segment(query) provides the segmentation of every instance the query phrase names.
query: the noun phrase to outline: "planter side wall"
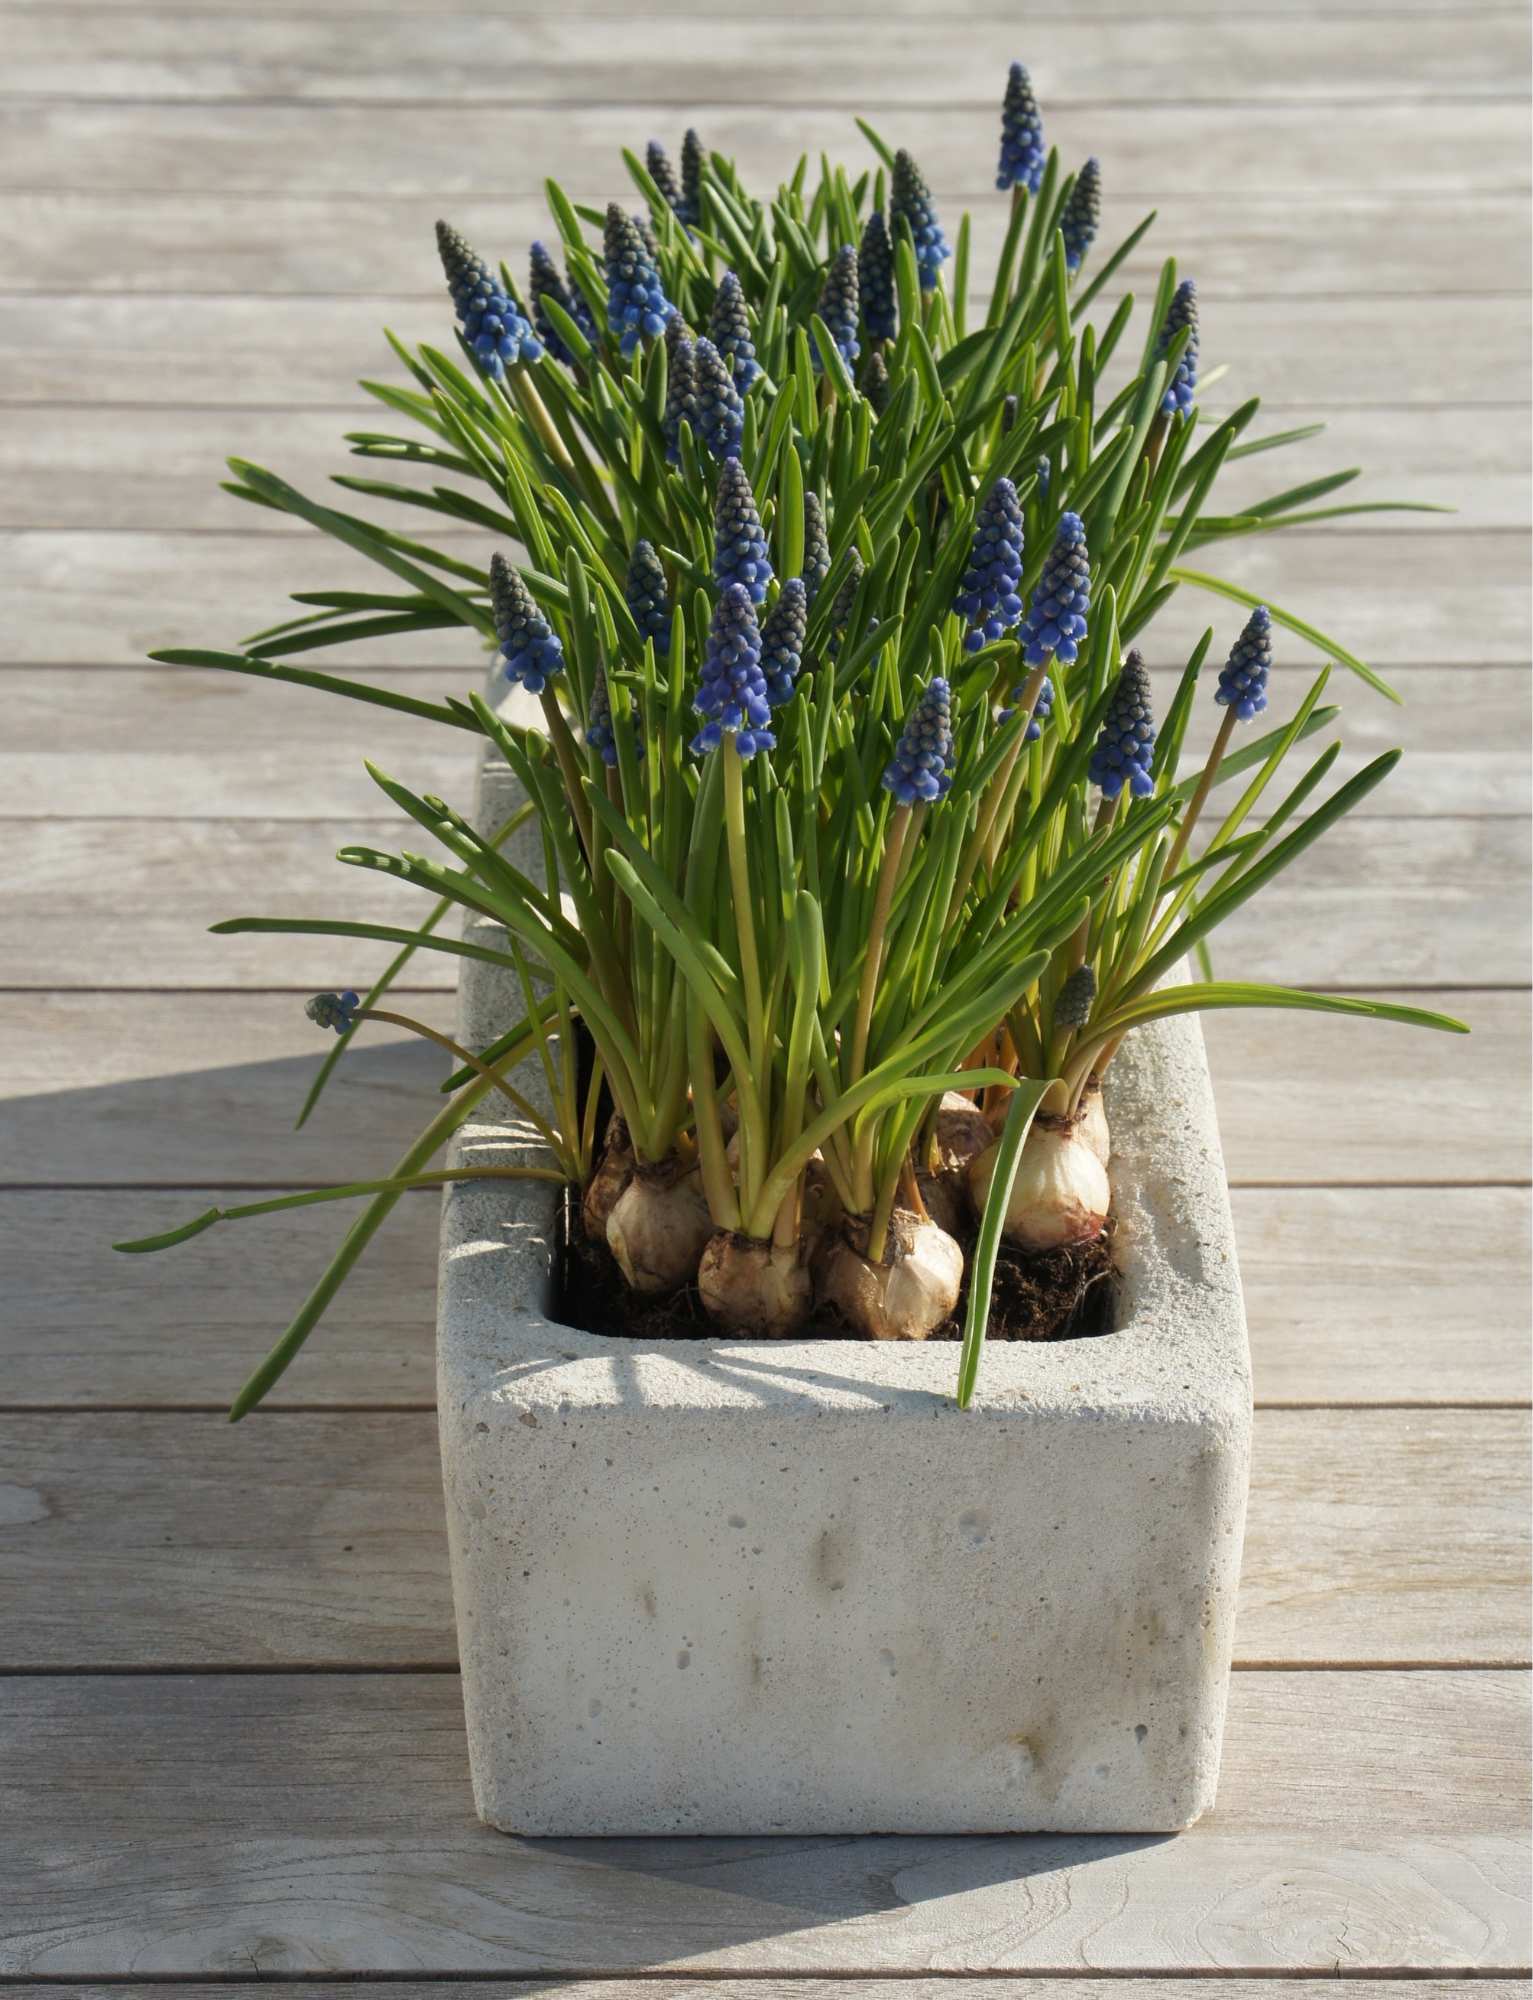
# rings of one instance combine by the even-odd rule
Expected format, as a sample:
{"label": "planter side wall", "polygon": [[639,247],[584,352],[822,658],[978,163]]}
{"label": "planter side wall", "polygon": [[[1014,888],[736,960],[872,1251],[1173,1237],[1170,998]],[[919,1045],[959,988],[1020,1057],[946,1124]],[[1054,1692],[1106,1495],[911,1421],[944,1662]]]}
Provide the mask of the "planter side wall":
{"label": "planter side wall", "polygon": [[[1164,1831],[1187,1826],[1214,1801],[1250,1459],[1250,1363],[1211,1090],[1195,1019],[1139,1030],[1114,1063],[1108,1093],[1122,1291],[1117,1332],[1092,1340],[988,1348],[973,1409],[953,1405],[957,1347],[836,1341],[639,1343],[576,1331],[551,1320],[555,1193],[542,1183],[460,1184],[443,1201],[438,1406],[475,1802],[490,1824],[524,1834]],[[481,1047],[510,1016],[511,990],[496,969],[463,962],[460,1033]],[[457,1160],[533,1158],[531,1135],[490,1115],[460,1135]],[[504,818],[504,780],[481,800],[484,819]]]}

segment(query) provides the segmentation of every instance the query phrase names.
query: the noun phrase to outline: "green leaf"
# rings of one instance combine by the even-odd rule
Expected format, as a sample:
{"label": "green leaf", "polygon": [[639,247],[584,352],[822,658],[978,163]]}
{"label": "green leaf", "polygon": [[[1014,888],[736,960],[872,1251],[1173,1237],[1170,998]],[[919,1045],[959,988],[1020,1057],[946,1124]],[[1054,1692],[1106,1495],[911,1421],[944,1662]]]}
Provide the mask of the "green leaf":
{"label": "green leaf", "polygon": [[1181,567],[1174,567],[1169,574],[1178,583],[1185,583],[1253,609],[1265,603],[1274,621],[1352,670],[1377,691],[1399,705],[1404,705],[1402,697],[1358,657],[1313,626],[1289,613],[1267,599],[1222,579]]}
{"label": "green leaf", "polygon": [[971,1264],[969,1294],[959,1366],[956,1399],[960,1408],[970,1407],[977,1380],[990,1309],[990,1296],[1005,1218],[1023,1148],[1035,1114],[1053,1081],[1026,1079],[1013,1090],[993,1166],[989,1191]]}
{"label": "green leaf", "polygon": [[171,648],[152,651],[147,657],[159,662],[229,671],[298,685],[409,714],[478,734],[483,733],[477,721],[448,707],[354,681],[309,670],[282,666],[266,659],[207,650]]}

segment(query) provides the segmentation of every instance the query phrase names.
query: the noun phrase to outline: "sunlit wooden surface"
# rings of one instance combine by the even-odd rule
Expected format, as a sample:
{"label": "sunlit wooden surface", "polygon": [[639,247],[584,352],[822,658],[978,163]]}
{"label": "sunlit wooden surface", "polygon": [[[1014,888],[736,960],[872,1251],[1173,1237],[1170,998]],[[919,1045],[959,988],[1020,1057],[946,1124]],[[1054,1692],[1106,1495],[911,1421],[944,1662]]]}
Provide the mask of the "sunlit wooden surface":
{"label": "sunlit wooden surface", "polygon": [[[406,8],[395,0],[0,5],[0,1976],[105,1993],[121,1982],[579,1980],[578,2000],[643,1980],[713,1995],[1318,1996],[1336,1971],[1377,2000],[1525,1992],[1527,1960],[1528,1278],[1527,31],[1521,6],[1045,0],[1025,19],[986,0]],[[336,868],[343,840],[390,831],[364,753],[419,787],[462,796],[469,744],[293,691],[147,666],[150,646],[226,643],[283,615],[285,591],[350,584],[355,563],[282,517],[248,511],[217,490],[221,455],[239,452],[315,490],[374,419],[357,376],[397,372],[377,329],[441,339],[449,323],[430,225],[438,214],[517,264],[541,225],[540,177],[602,202],[624,190],[617,150],[687,125],[736,157],[752,185],[775,182],[801,148],[862,157],[853,108],[921,158],[945,219],[975,211],[976,272],[997,244],[1003,201],[990,186],[1005,64],[1029,63],[1066,166],[1100,155],[1107,195],[1105,243],[1153,204],[1161,221],[1125,278],[1142,297],[1173,250],[1199,287],[1218,411],[1258,391],[1267,429],[1324,418],[1329,435],[1239,468],[1248,499],[1348,464],[1362,497],[1439,499],[1457,516],[1368,516],[1210,553],[1208,563],[1338,633],[1407,698],[1342,688],[1348,768],[1393,742],[1411,753],[1393,781],[1219,947],[1220,969],[1353,990],[1428,995],[1476,1033],[1453,1042],[1345,1023],[1223,1015],[1208,1025],[1251,1323],[1258,1399],[1252,1505],[1218,1810],[1180,1839],[522,1843],[486,1831],[472,1814],[457,1679],[432,1407],[434,1202],[407,1204],[267,1409],[232,1431],[219,1418],[327,1255],[335,1212],[226,1229],[152,1261],[105,1246],[168,1225],[223,1196],[381,1172],[421,1120],[439,1070],[391,1033],[374,1033],[308,1130],[290,1128],[318,1055],[301,1000],[318,986],[356,984],[373,967],[319,940],[210,939],[206,925],[242,910],[357,914],[400,907],[388,885]],[[425,692],[460,689],[479,663],[470,645],[435,639],[381,656],[391,684]],[[1168,673],[1208,622],[1226,646],[1234,610],[1183,594],[1151,636]],[[451,967],[422,965],[411,1006],[445,1024]],[[1280,644],[1275,708],[1287,712],[1312,656]]]}

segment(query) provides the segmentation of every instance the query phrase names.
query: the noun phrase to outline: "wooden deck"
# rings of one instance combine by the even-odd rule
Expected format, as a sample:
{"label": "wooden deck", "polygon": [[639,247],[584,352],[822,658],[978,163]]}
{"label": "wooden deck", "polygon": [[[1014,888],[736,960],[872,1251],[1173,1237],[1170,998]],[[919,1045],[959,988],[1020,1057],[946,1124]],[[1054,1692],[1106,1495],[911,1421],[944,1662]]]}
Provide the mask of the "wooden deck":
{"label": "wooden deck", "polygon": [[[672,1993],[1314,1997],[1337,1972],[1375,1998],[1509,1994],[1528,1988],[1527,24],[1524,7],[1459,0],[1039,0],[1025,20],[988,0],[0,0],[0,1980],[101,1993],[170,1982],[578,1982],[583,2000],[644,1979]],[[1243,546],[1210,563],[1334,629],[1391,676],[1409,699],[1402,713],[1349,683],[1348,741],[1359,753],[1403,741],[1411,757],[1367,817],[1343,829],[1220,947],[1220,969],[1430,998],[1473,1024],[1471,1041],[1279,1016],[1208,1024],[1257,1366],[1256,1463],[1218,1811],[1181,1839],[516,1842],[473,1817],[465,1764],[431,1395],[435,1202],[411,1201],[268,1407],[233,1431],[219,1411],[303,1294],[336,1232],[335,1212],[305,1212],[125,1261],[111,1239],[167,1226],[213,1199],[386,1169],[422,1117],[435,1060],[380,1032],[301,1135],[290,1129],[316,1060],[301,998],[319,985],[358,984],[375,962],[315,941],[209,938],[206,924],[251,909],[358,913],[400,906],[330,860],[342,841],[385,829],[364,751],[416,785],[462,795],[472,749],[298,694],[144,664],[151,645],[222,644],[282,615],[283,593],[356,572],[283,518],[242,510],[215,490],[221,453],[239,451],[313,487],[344,465],[339,433],[372,421],[357,374],[394,372],[377,327],[440,338],[447,324],[430,223],[438,213],[514,260],[538,227],[541,176],[553,170],[580,197],[620,192],[617,149],[693,122],[757,182],[805,146],[851,158],[860,108],[921,158],[950,221],[975,209],[977,270],[999,233],[990,185],[1004,64],[1028,61],[1067,164],[1101,155],[1106,237],[1158,205],[1155,256],[1174,249],[1203,299],[1205,366],[1231,364],[1209,402],[1225,407],[1257,390],[1276,428],[1323,417],[1329,439],[1247,467],[1252,495],[1336,466],[1364,463],[1365,491],[1445,500],[1458,516],[1362,518]],[[400,688],[463,684],[473,652],[450,642],[394,652]],[[1179,602],[1153,637],[1162,668],[1208,620],[1234,626],[1213,601]],[[421,965],[413,1004],[450,1019],[448,975]],[[1280,651],[1290,705],[1303,650]]]}

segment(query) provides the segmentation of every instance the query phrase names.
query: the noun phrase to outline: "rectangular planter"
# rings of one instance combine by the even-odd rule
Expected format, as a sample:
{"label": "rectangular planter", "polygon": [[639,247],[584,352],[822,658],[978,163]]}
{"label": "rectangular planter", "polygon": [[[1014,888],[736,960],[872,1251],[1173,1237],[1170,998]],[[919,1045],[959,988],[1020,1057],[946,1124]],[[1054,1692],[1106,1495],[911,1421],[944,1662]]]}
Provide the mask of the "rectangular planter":
{"label": "rectangular planter", "polygon": [[[1157,1831],[1187,1827],[1214,1802],[1249,1473],[1250,1359],[1213,1102],[1198,1023],[1183,1018],[1137,1032],[1112,1065],[1107,1095],[1122,1288],[1116,1332],[1090,1340],[988,1347],[973,1408],[955,1408],[956,1346],[812,1339],[752,1346],[718,1339],[646,1343],[572,1330],[551,1318],[557,1194],[542,1183],[462,1184],[445,1196],[440,1274],[438,1409],[475,1804],[493,1826],[528,1835]],[[463,961],[460,1033],[482,1046],[513,1002],[497,971]],[[492,1109],[461,1135],[455,1160],[508,1161],[531,1149]]]}

